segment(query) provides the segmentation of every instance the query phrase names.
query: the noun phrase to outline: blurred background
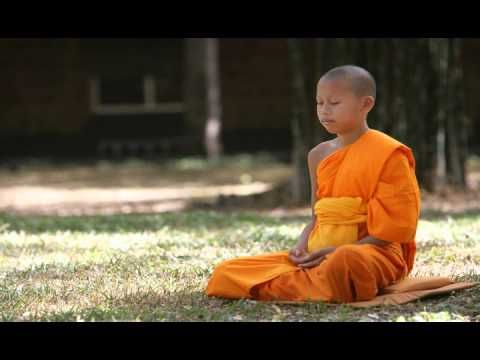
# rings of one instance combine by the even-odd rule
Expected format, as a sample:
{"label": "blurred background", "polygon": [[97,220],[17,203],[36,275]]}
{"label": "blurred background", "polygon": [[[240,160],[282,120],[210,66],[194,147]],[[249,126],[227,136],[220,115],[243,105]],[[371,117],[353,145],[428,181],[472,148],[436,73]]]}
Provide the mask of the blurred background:
{"label": "blurred background", "polygon": [[80,215],[117,213],[179,211],[191,208],[219,209],[243,207],[281,212],[288,208],[309,213],[310,189],[306,159],[307,151],[320,142],[332,138],[317,121],[315,105],[315,84],[320,76],[334,66],[356,64],[369,70],[377,81],[377,103],[368,120],[369,126],[393,136],[413,149],[417,162],[417,174],[422,190],[423,212],[480,210],[479,184],[480,180],[480,104],[477,100],[480,89],[480,39],[410,38],[406,39],[328,38],[289,39],[192,38],[188,39],[0,39],[2,85],[0,91],[0,212],[26,214]]}

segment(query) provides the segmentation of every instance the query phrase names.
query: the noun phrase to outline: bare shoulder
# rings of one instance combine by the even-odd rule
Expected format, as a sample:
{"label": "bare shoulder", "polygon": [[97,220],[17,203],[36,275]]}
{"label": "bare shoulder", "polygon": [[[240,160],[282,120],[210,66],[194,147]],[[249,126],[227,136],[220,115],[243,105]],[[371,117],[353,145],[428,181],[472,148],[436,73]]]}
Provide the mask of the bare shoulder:
{"label": "bare shoulder", "polygon": [[335,143],[331,140],[328,140],[321,143],[320,143],[311,149],[308,154],[308,162],[310,167],[312,168],[316,168],[316,165],[336,149]]}

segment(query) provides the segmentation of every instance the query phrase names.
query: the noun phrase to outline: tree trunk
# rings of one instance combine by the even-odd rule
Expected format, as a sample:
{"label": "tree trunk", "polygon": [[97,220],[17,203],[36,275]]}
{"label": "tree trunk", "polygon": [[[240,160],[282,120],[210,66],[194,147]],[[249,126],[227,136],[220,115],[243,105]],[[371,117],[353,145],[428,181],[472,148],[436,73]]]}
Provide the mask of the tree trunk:
{"label": "tree trunk", "polygon": [[307,103],[311,104],[312,114],[314,121],[311,122],[313,126],[313,137],[310,146],[312,147],[321,142],[328,140],[331,136],[319,122],[316,110],[316,85],[321,76],[324,74],[334,66],[333,60],[334,62],[335,55],[333,52],[332,39],[316,39],[313,46],[315,47],[314,58],[314,67],[315,67],[313,80],[311,88],[312,88],[312,95],[311,100]]}
{"label": "tree trunk", "polygon": [[291,65],[292,93],[292,119],[291,123],[293,140],[293,152],[292,156],[294,172],[292,180],[292,199],[295,204],[304,204],[309,202],[310,190],[307,161],[308,143],[308,125],[310,118],[308,114],[309,103],[307,96],[306,81],[304,71],[304,54],[301,47],[300,40],[294,39],[288,39],[288,46],[289,54]]}
{"label": "tree trunk", "polygon": [[[346,64],[356,64],[367,67],[377,79],[378,85],[377,106],[369,117],[369,124],[400,140],[413,149],[417,162],[416,172],[421,186],[429,191],[435,191],[439,185],[450,184],[465,188],[465,172],[469,131],[474,128],[465,111],[467,90],[474,86],[473,81],[467,84],[463,74],[466,62],[462,57],[462,50],[466,49],[473,53],[473,45],[466,46],[460,40],[437,39],[387,39],[383,40],[371,39],[320,39],[315,42],[316,49],[314,57],[317,70],[313,72],[317,78],[331,67]],[[302,48],[303,42],[292,39],[289,43],[289,50],[292,69],[293,108],[292,129],[294,140],[293,158],[295,171],[295,178],[293,186],[295,201],[302,201],[307,198],[308,183],[305,158],[311,144],[311,133],[323,140],[316,130],[309,132],[311,122],[309,108],[311,95],[308,91],[310,69],[304,69],[310,65],[304,60],[310,54]],[[470,98],[470,107],[474,106]]]}
{"label": "tree trunk", "polygon": [[205,128],[206,116],[206,68],[205,39],[185,39],[185,58],[184,75],[184,95],[185,115],[187,124],[198,137],[198,152],[203,151],[202,144],[204,137],[202,134]]}
{"label": "tree trunk", "polygon": [[477,79],[480,78],[480,69],[478,65],[480,62],[480,41],[477,39],[461,39],[461,46],[462,76],[463,92],[465,95],[465,113],[467,118],[468,128],[468,148],[470,152],[480,156],[480,141],[477,140],[480,138],[480,103],[477,99],[480,91],[480,84]]}
{"label": "tree trunk", "polygon": [[448,182],[452,185],[462,188],[466,187],[465,176],[465,164],[464,137],[465,125],[463,107],[463,94],[461,91],[461,69],[459,65],[459,58],[457,40],[452,39],[448,39],[447,68],[447,97],[448,105],[446,117],[446,162],[448,177]]}
{"label": "tree trunk", "polygon": [[396,105],[395,80],[396,71],[395,67],[396,55],[394,43],[394,39],[384,39],[385,45],[383,49],[384,54],[383,58],[385,62],[383,66],[383,72],[382,70],[384,84],[382,86],[384,90],[384,97],[383,97],[385,112],[384,110],[385,119],[383,119],[383,130],[388,134],[392,134],[394,127],[394,125],[397,121],[396,113],[395,109]]}
{"label": "tree trunk", "polygon": [[219,49],[218,39],[206,39],[206,70],[207,92],[207,118],[205,130],[205,143],[208,159],[211,161],[217,161],[222,154],[221,131],[221,111],[220,86],[219,64],[218,47]]}
{"label": "tree trunk", "polygon": [[424,89],[425,94],[422,106],[424,109],[424,117],[420,121],[425,122],[424,130],[422,136],[419,140],[419,144],[421,147],[421,156],[422,160],[420,164],[417,164],[417,172],[419,180],[427,191],[434,191],[436,187],[437,151],[438,119],[438,74],[435,69],[434,64],[434,58],[431,49],[431,40],[427,39],[425,43],[423,55],[424,61],[425,84]]}

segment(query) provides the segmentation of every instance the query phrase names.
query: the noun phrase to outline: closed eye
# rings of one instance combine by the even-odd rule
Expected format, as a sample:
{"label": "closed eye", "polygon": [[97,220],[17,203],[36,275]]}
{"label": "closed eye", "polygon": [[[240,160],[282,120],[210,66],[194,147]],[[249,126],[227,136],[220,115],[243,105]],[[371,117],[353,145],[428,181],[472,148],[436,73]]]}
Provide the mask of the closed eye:
{"label": "closed eye", "polygon": [[[338,101],[336,102],[330,102],[330,105],[337,105],[341,103]],[[325,104],[322,102],[317,102],[316,104],[319,106],[323,106]]]}

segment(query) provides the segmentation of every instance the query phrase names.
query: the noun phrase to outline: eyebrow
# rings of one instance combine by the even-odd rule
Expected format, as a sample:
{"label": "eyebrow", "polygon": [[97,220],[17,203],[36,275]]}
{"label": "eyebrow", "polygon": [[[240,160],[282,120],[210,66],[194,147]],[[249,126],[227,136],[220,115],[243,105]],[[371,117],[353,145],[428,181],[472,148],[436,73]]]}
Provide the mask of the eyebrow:
{"label": "eyebrow", "polygon": [[[333,99],[337,100],[342,96],[335,95],[337,96],[331,97],[329,99],[330,101],[333,97]],[[322,100],[320,98],[316,97],[315,96],[315,100]]]}

